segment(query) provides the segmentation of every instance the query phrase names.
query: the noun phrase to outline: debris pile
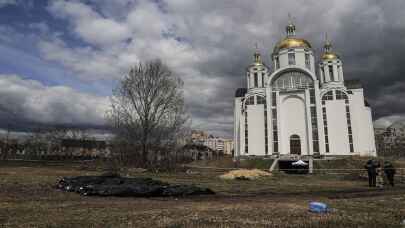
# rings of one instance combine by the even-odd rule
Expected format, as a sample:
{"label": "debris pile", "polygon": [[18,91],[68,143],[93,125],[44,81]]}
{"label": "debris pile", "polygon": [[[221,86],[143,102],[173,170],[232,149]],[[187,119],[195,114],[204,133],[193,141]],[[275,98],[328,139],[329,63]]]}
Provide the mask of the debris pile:
{"label": "debris pile", "polygon": [[161,196],[165,197],[172,196],[205,195],[210,194],[215,194],[213,191],[207,188],[203,188],[192,185],[174,185],[149,178],[133,178],[110,175],[111,176],[88,176],[66,177],[63,178],[57,183],[56,188],[65,191],[78,193],[85,196],[109,196],[132,197],[157,197]]}
{"label": "debris pile", "polygon": [[251,180],[258,179],[258,178],[271,176],[271,173],[267,172],[257,169],[251,169],[253,170],[245,169],[240,169],[238,170],[234,170],[220,176],[221,179],[234,180]]}

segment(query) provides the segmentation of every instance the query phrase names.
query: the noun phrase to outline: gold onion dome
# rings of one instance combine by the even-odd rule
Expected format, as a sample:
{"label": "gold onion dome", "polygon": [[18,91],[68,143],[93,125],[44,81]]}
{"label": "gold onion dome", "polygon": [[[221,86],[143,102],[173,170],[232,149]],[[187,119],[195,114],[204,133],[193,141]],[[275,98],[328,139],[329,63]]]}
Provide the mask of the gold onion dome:
{"label": "gold onion dome", "polygon": [[332,53],[333,52],[329,53],[324,53],[321,58],[323,59],[321,60],[332,60],[339,59],[339,57],[336,53]]}
{"label": "gold onion dome", "polygon": [[281,49],[298,48],[306,48],[311,49],[312,47],[310,43],[307,40],[293,37],[286,37],[286,38],[280,41],[275,47],[273,52],[276,53],[280,51]]}
{"label": "gold onion dome", "polygon": [[295,25],[293,24],[291,20],[291,16],[289,15],[290,20],[288,25],[286,27],[287,37],[280,41],[275,47],[273,51],[273,53],[277,53],[281,50],[283,49],[298,48],[306,48],[311,49],[312,47],[310,43],[307,40],[295,37],[295,33],[296,29]]}
{"label": "gold onion dome", "polygon": [[324,46],[324,51],[326,51],[322,54],[321,59],[324,60],[328,61],[333,60],[339,59],[339,57],[336,53],[332,51],[332,44],[327,38],[326,36],[326,42]]}

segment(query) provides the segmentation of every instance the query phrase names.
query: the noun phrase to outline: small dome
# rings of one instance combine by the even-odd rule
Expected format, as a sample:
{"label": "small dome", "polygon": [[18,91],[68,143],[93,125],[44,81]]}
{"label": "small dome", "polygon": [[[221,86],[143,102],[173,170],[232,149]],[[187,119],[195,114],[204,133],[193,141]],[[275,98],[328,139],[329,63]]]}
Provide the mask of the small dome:
{"label": "small dome", "polygon": [[327,61],[339,59],[339,56],[335,53],[332,50],[332,44],[330,40],[328,40],[327,35],[326,33],[326,42],[324,46],[324,52],[322,56],[321,57],[322,60]]}
{"label": "small dome", "polygon": [[311,49],[312,47],[310,43],[307,40],[293,37],[287,37],[278,43],[275,47],[273,51],[273,53],[278,53],[280,50],[284,49],[295,48],[306,48]]}
{"label": "small dome", "polygon": [[260,54],[258,49],[256,45],[256,50],[254,54],[254,62],[250,65],[253,66],[259,66],[263,65],[262,59],[261,58],[261,54]]}
{"label": "small dome", "polygon": [[330,61],[328,60],[334,60],[339,59],[339,57],[336,53],[330,52],[326,52],[322,55],[321,59],[324,60]]}

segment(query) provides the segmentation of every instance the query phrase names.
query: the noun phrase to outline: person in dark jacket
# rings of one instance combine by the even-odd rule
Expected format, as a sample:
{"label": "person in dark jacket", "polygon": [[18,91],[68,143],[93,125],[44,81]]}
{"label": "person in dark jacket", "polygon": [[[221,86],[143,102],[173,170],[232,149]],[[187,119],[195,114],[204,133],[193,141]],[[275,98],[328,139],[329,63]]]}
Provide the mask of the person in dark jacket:
{"label": "person in dark jacket", "polygon": [[387,161],[385,161],[384,164],[384,172],[386,177],[388,181],[391,186],[394,186],[394,178],[396,171],[396,170],[391,162]]}
{"label": "person in dark jacket", "polygon": [[369,187],[376,187],[376,180],[377,172],[376,168],[379,166],[372,160],[368,160],[365,166],[366,171],[367,169],[369,183]]}

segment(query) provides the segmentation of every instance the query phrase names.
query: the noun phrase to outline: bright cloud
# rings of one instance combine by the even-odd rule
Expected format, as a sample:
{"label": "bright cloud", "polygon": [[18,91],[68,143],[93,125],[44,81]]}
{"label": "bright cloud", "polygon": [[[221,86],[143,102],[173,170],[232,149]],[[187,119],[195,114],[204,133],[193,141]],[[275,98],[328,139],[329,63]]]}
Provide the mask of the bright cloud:
{"label": "bright cloud", "polygon": [[0,8],[8,5],[16,5],[17,3],[17,1],[15,0],[0,0]]}
{"label": "bright cloud", "polygon": [[27,121],[44,124],[51,124],[90,125],[101,126],[105,125],[105,114],[109,106],[109,99],[106,97],[100,97],[76,91],[74,89],[64,86],[47,86],[35,80],[26,80],[19,76],[15,75],[0,75],[0,116],[13,116],[14,121]]}

